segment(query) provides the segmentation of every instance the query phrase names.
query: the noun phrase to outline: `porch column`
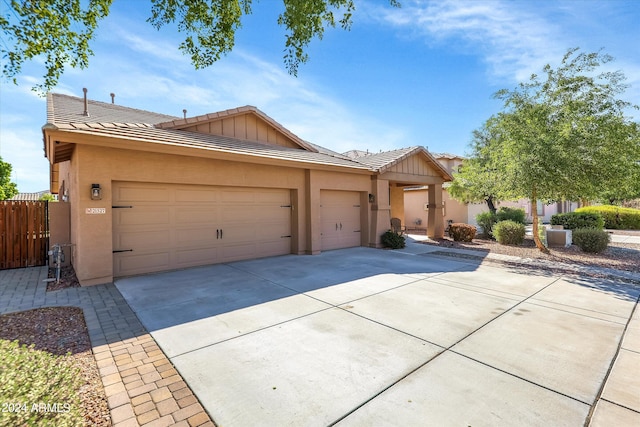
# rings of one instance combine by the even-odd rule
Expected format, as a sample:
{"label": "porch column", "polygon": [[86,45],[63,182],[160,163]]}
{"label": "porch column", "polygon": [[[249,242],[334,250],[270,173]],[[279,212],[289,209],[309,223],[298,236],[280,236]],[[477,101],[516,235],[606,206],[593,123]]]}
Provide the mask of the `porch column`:
{"label": "porch column", "polygon": [[391,217],[390,213],[389,184],[388,180],[377,179],[377,177],[372,177],[372,194],[374,198],[374,201],[371,207],[371,220],[370,224],[371,230],[369,236],[369,247],[381,247],[381,235],[390,229],[390,221]]}
{"label": "porch column", "polygon": [[433,238],[442,238],[444,234],[443,206],[442,191],[442,184],[429,184],[428,189],[428,209],[427,232],[428,237]]}
{"label": "porch column", "polygon": [[400,219],[402,224],[406,226],[405,220],[404,209],[404,188],[393,185],[390,188],[390,214],[391,218],[395,217]]}

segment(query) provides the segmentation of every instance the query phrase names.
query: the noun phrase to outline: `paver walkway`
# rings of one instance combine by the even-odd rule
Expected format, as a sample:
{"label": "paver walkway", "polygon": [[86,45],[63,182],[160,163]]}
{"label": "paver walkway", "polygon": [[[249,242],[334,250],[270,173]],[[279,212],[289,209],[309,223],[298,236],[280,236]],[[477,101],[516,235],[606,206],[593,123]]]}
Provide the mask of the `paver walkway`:
{"label": "paver walkway", "polygon": [[75,306],[83,309],[94,353],[105,390],[114,427],[145,426],[213,426],[214,424],[190,389],[146,330],[113,284],[79,288],[70,288],[46,293],[47,266],[21,269],[0,270],[0,314],[52,306]]}

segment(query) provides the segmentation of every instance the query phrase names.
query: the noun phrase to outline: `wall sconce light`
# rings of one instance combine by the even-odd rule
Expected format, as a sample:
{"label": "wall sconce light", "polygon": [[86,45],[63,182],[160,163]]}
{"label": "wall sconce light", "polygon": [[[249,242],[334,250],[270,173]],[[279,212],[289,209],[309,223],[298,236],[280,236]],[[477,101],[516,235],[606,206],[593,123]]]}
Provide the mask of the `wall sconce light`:
{"label": "wall sconce light", "polygon": [[94,200],[100,200],[102,199],[101,192],[100,184],[92,184],[91,191],[91,199]]}
{"label": "wall sconce light", "polygon": [[375,195],[370,193],[368,195],[369,203],[374,203],[375,201]]}

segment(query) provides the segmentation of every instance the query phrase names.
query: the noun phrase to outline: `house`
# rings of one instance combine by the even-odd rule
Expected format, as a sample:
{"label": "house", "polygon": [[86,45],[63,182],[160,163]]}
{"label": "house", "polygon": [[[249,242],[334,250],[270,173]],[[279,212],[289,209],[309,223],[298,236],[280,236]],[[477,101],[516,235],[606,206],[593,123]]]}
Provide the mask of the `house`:
{"label": "house", "polygon": [[49,190],[45,190],[41,191],[32,193],[19,193],[15,195],[11,198],[8,200],[19,201],[38,201],[42,199],[44,197],[51,194]]}
{"label": "house", "polygon": [[86,91],[84,98],[55,94],[47,96],[47,122],[43,128],[45,154],[50,163],[50,187],[68,213],[68,239],[72,249],[69,255],[82,286],[109,282],[118,277],[224,262],[287,254],[316,254],[327,250],[357,246],[379,247],[381,235],[389,229],[392,212],[403,209],[403,189],[408,186],[429,185],[429,234],[435,237],[443,235],[442,184],[452,179],[447,170],[422,147],[411,147],[353,159],[305,141],[255,107],[247,106],[195,117],[176,117],[115,105],[86,99]]}
{"label": "house", "polygon": [[[428,204],[428,188],[421,186],[416,187],[406,187],[404,194],[404,219],[403,224],[408,228],[420,228],[418,224],[426,224],[428,219],[428,212],[425,208]],[[476,215],[489,210],[486,203],[463,203],[452,198],[446,190],[447,183],[443,187],[442,203],[443,209],[442,214],[445,222],[461,222],[477,226]],[[551,216],[557,213],[570,212],[580,206],[574,202],[545,203],[539,200],[536,207],[538,216],[545,222],[550,222]],[[433,157],[452,175],[457,172],[464,161],[464,157],[448,153],[432,153]],[[515,201],[501,201],[496,203],[497,208],[504,207],[521,208],[525,210],[525,214],[528,221],[532,221],[532,209],[531,202],[527,199],[520,199]]]}

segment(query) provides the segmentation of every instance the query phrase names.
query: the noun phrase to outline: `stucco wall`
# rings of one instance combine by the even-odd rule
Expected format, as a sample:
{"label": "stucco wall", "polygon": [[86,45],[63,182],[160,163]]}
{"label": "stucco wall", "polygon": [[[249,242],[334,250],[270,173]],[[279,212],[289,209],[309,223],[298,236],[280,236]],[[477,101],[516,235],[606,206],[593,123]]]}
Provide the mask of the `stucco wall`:
{"label": "stucco wall", "polygon": [[[365,202],[372,185],[370,175],[300,169],[287,167],[242,163],[230,161],[82,145],[77,145],[72,159],[65,174],[71,209],[71,238],[74,245],[74,265],[78,277],[83,285],[97,284],[113,281],[112,236],[112,181],[128,181],[264,188],[280,188],[293,190],[292,253],[318,253],[320,247],[319,214],[319,191],[323,189],[361,191],[361,199]],[[369,236],[369,204],[362,203],[363,245],[371,240]],[[91,200],[90,193],[92,184],[100,184],[102,191],[102,200]],[[104,213],[87,213],[87,208],[104,208]]]}

